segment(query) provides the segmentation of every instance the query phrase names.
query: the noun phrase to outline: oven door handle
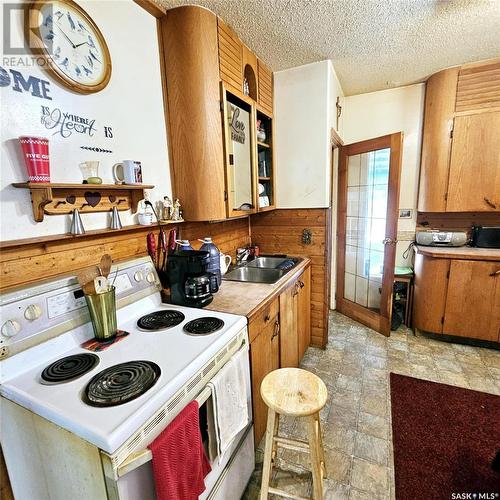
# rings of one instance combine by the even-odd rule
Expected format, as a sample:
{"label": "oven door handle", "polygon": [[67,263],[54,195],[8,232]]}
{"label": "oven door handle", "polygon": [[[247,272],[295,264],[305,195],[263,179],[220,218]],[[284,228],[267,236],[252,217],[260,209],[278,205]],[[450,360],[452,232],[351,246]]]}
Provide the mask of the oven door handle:
{"label": "oven door handle", "polygon": [[[147,448],[132,453],[125,459],[117,469],[117,473],[118,477],[122,477],[133,470],[152,460],[152,452]],[[203,405],[209,398],[212,394],[211,388],[207,385],[198,395],[195,399],[199,406]]]}

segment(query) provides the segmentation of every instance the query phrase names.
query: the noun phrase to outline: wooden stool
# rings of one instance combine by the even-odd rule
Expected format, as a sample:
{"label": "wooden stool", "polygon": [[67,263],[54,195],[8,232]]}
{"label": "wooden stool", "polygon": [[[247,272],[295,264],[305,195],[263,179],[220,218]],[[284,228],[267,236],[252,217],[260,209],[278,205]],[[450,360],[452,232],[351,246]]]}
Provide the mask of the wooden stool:
{"label": "wooden stool", "polygon": [[[263,379],[260,390],[262,398],[268,407],[268,415],[260,500],[266,500],[269,493],[289,498],[302,498],[269,486],[273,463],[276,456],[277,446],[310,454],[313,482],[313,500],[323,500],[323,490],[322,481],[326,471],[321,433],[319,412],[325,406],[327,399],[327,388],[321,379],[308,371],[296,368],[281,368],[270,373]],[[279,415],[308,418],[308,442],[280,437],[279,432]]]}

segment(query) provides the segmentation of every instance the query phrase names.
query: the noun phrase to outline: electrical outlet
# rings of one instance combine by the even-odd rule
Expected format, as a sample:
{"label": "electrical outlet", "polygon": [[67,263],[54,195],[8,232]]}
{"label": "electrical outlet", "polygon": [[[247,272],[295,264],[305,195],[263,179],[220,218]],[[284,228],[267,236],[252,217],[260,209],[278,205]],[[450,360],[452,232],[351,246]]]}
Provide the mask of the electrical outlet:
{"label": "electrical outlet", "polygon": [[302,242],[304,245],[308,245],[312,244],[312,231],[309,229],[303,229],[302,234]]}
{"label": "electrical outlet", "polygon": [[8,356],[9,355],[9,351],[7,346],[4,346],[0,348],[0,359]]}

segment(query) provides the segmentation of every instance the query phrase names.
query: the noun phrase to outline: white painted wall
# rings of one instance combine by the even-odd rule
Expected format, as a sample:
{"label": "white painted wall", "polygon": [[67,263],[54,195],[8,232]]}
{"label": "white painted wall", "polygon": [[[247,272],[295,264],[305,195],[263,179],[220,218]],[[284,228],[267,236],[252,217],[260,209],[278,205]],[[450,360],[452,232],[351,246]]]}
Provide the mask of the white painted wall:
{"label": "white painted wall", "polygon": [[[0,64],[5,70],[16,69],[26,76],[33,75],[50,81],[51,101],[12,91],[12,86],[0,87],[1,110],[0,189],[1,222],[0,239],[5,240],[64,233],[69,230],[70,216],[46,216],[42,223],[33,222],[29,192],[11,187],[11,182],[24,182],[27,177],[17,138],[21,135],[45,136],[50,139],[51,178],[53,182],[66,182],[79,183],[83,180],[77,164],[87,160],[99,160],[101,164],[99,173],[104,182],[113,183],[111,168],[114,163],[124,159],[133,159],[142,161],[144,182],[157,186],[149,195],[153,201],[171,194],[171,188],[164,117],[156,24],[156,19],[130,0],[79,0],[79,4],[89,13],[101,30],[108,44],[112,60],[112,75],[110,83],[104,90],[92,95],[75,94],[59,85],[49,74],[37,67],[7,66],[2,55]],[[54,134],[40,123],[41,105],[59,109],[95,120],[96,134],[92,137],[85,137],[74,133],[68,139]],[[109,215],[105,213],[81,214],[85,229],[107,228]],[[20,15],[13,17],[13,36],[22,39],[22,24]],[[80,149],[81,145],[113,150],[112,154],[91,152]],[[137,223],[130,212],[119,212],[124,225]],[[112,126],[114,139],[105,139],[103,132],[103,126]]]}
{"label": "white painted wall", "polygon": [[344,96],[330,60],[326,60],[274,73],[276,171],[276,196],[278,208],[322,208],[330,206],[331,166],[330,128],[335,124],[335,101],[337,95]]}
{"label": "white painted wall", "polygon": [[[399,207],[413,210],[413,219],[398,219],[398,231],[414,231],[416,224],[416,210],[420,160],[425,89],[425,84],[416,84],[403,87],[376,92],[346,97],[345,102],[346,113],[345,113],[343,137],[346,144],[352,143],[401,131],[404,133]],[[397,247],[396,265],[405,265],[409,263],[403,259],[402,254],[409,242],[399,241]]]}

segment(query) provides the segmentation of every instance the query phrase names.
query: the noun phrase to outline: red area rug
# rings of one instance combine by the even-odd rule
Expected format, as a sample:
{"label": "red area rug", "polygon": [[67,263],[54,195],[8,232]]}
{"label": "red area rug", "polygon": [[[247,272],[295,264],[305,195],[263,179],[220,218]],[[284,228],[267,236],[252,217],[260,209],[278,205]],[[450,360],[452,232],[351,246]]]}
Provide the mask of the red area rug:
{"label": "red area rug", "polygon": [[[475,391],[390,373],[396,500],[437,500],[467,498],[472,500],[500,498],[500,472],[492,469],[492,463],[500,449],[500,396]],[[479,493],[492,495],[485,497]]]}

